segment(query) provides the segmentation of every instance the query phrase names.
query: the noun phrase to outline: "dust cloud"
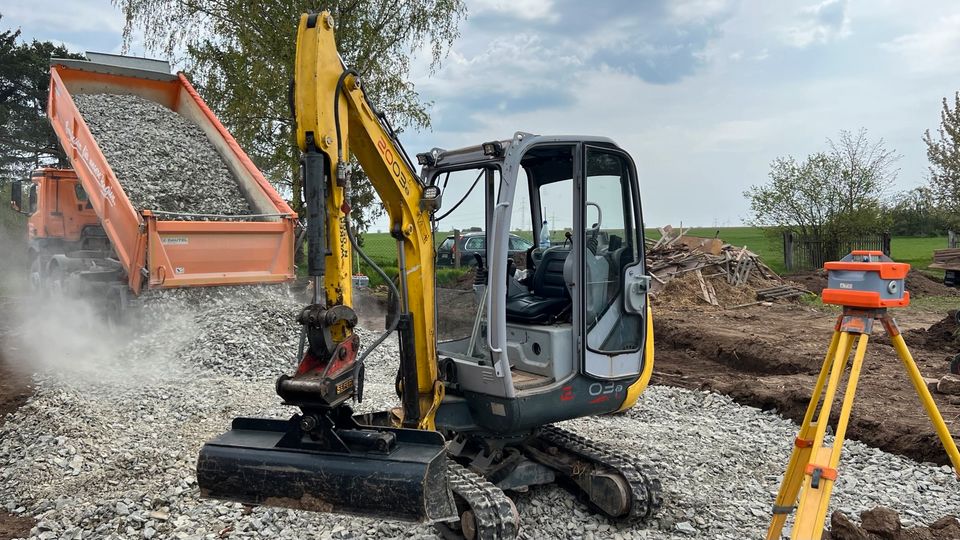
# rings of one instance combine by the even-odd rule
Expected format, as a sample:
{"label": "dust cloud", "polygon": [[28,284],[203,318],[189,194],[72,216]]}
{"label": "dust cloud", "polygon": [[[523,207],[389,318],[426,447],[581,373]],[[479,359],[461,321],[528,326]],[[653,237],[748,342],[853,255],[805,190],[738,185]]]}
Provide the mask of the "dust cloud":
{"label": "dust cloud", "polygon": [[24,223],[22,229],[7,225],[0,229],[0,313],[0,351],[7,366],[28,375],[53,376],[78,384],[125,383],[134,380],[163,378],[174,369],[176,346],[190,338],[193,318],[187,305],[159,305],[148,311],[129,310],[116,320],[110,320],[98,306],[96,298],[86,298],[35,290],[31,285],[29,277],[31,271]]}

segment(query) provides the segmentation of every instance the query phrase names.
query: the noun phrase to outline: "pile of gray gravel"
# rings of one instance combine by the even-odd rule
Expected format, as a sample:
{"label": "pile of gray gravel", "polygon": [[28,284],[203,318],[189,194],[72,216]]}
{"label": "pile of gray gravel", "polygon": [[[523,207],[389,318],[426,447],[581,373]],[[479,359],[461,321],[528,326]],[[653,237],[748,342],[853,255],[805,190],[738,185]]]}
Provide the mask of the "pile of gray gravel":
{"label": "pile of gray gravel", "polygon": [[[201,214],[243,215],[252,213],[250,207],[220,155],[200,128],[175,112],[155,102],[134,95],[112,94],[76,94],[73,98],[85,121],[131,202],[136,209]],[[184,217],[175,219],[196,219]]]}
{"label": "pile of gray gravel", "polygon": [[[173,538],[177,539],[234,538],[435,538],[430,526],[272,508],[244,509],[241,505],[199,499],[195,475],[196,456],[203,442],[227,430],[231,418],[240,415],[287,417],[294,411],[281,405],[273,390],[275,374],[294,369],[296,303],[280,286],[172,291],[146,300],[144,330],[128,337],[112,358],[92,359],[90,378],[55,369],[38,376],[38,393],[0,428],[0,509],[37,517],[34,538]],[[666,387],[650,387],[636,406],[625,414],[568,421],[562,426],[653,462],[661,473],[665,505],[657,521],[646,525],[614,522],[595,515],[560,487],[536,487],[514,497],[520,512],[524,538],[561,538],[738,539],[763,537],[797,426],[775,414],[735,404],[726,396]],[[921,464],[850,441],[846,445],[832,506],[851,516],[880,504],[899,510],[906,524],[928,524],[948,514],[960,514],[959,484],[948,468]],[[369,412],[398,404],[392,384],[398,360],[397,343],[392,337],[368,359],[365,401],[355,408]],[[369,343],[373,336],[362,331],[362,341]]]}

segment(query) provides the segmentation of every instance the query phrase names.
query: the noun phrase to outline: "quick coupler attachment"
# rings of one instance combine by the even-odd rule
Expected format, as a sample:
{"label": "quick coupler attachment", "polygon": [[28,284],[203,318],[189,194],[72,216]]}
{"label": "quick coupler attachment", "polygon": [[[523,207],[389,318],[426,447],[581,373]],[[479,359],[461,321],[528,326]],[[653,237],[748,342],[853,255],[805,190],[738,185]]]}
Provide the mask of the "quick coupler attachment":
{"label": "quick coupler attachment", "polygon": [[332,430],[328,434],[338,440],[336,446],[304,430],[302,425],[307,417],[296,415],[289,420],[236,418],[230,431],[203,445],[197,466],[197,475],[202,497],[228,500],[253,505],[275,506],[314,511],[423,522],[445,521],[456,519],[456,509],[447,480],[447,461],[443,437],[437,432],[407,429],[363,426]]}

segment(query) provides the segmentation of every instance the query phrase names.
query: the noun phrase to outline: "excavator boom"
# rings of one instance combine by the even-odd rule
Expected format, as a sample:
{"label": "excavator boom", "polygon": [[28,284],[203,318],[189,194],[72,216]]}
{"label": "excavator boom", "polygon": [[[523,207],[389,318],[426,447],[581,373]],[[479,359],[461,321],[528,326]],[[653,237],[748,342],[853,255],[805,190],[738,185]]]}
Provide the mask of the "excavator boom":
{"label": "excavator boom", "polygon": [[[387,123],[367,100],[357,74],[343,66],[335,45],[332,16],[326,13],[302,15],[298,29],[293,99],[308,219],[308,272],[314,284],[314,299],[299,316],[308,346],[296,375],[278,379],[277,391],[287,404],[300,407],[302,413],[285,422],[245,418],[236,419],[230,431],[204,446],[198,464],[198,478],[203,496],[248,503],[414,520],[438,521],[455,517],[455,508],[448,484],[444,437],[431,429],[442,386],[437,382],[434,290],[433,239],[429,216],[432,202]],[[400,272],[396,326],[401,346],[401,376],[403,391],[402,427],[365,427],[352,418],[346,400],[362,398],[363,359],[359,354],[359,338],[352,332],[358,316],[353,312],[351,258],[358,247],[350,227],[351,198],[350,155],[354,155],[383,203],[397,244]]]}
{"label": "excavator boom", "polygon": [[[298,30],[294,90],[294,104],[297,120],[297,141],[306,161],[322,161],[325,169],[322,173],[306,167],[308,205],[317,204],[316,210],[325,212],[326,226],[316,213],[310,215],[310,262],[312,271],[323,285],[326,305],[352,305],[351,241],[349,237],[349,155],[355,156],[381,201],[390,221],[390,232],[397,241],[400,266],[400,300],[401,324],[410,326],[404,347],[414,359],[419,400],[406,406],[404,417],[407,425],[417,427],[434,399],[437,378],[434,283],[434,246],[429,214],[425,207],[424,187],[387,122],[366,98],[358,75],[343,65],[336,48],[332,15],[325,13],[302,15]],[[407,375],[413,376],[413,366],[406,366]],[[315,196],[309,191],[314,187],[321,192]]]}

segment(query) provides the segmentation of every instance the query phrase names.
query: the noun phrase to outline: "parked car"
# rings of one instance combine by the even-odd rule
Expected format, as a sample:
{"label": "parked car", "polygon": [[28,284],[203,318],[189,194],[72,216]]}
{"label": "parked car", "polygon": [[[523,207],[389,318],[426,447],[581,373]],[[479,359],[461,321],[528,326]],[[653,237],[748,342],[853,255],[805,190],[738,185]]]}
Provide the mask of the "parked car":
{"label": "parked car", "polygon": [[[461,234],[458,248],[462,267],[472,266],[476,264],[475,253],[480,255],[486,264],[486,237],[484,232],[470,232]],[[437,257],[436,262],[437,266],[454,266],[454,235],[446,237],[437,249]],[[509,252],[512,258],[522,261],[526,251],[533,246],[532,242],[511,233],[509,239]]]}

